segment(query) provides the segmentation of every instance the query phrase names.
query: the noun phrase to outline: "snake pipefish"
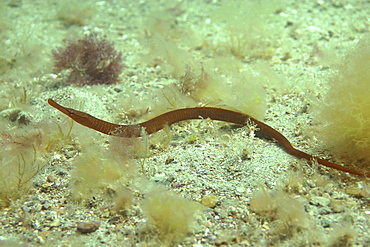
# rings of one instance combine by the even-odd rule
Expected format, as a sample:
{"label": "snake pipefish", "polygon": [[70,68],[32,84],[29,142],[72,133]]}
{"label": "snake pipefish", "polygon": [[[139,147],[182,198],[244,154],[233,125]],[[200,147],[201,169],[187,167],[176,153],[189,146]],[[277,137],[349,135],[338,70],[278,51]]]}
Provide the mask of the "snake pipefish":
{"label": "snake pipefish", "polygon": [[80,124],[108,135],[130,138],[137,137],[141,137],[143,128],[147,134],[151,134],[159,130],[163,129],[166,125],[170,125],[181,121],[195,119],[209,119],[227,122],[245,126],[249,122],[255,125],[259,130],[261,132],[277,141],[283,148],[286,152],[299,158],[305,159],[309,161],[315,160],[320,164],[324,166],[352,174],[368,178],[369,174],[368,174],[318,158],[294,148],[285,136],[270,126],[248,115],[238,112],[220,108],[207,107],[184,108],[167,112],[163,114],[141,123],[130,125],[121,125],[110,123],[94,117],[86,113],[62,106],[51,99],[47,99],[49,104]]}

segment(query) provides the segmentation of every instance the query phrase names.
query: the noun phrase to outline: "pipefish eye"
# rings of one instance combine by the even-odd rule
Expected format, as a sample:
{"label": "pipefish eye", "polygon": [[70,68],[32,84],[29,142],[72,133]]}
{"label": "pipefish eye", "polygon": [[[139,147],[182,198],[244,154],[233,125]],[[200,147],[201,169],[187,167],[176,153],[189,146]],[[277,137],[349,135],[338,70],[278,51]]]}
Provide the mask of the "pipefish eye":
{"label": "pipefish eye", "polygon": [[66,108],[67,109],[68,109],[67,112],[68,114],[66,115],[69,115],[71,117],[75,116],[79,116],[80,115],[76,113],[75,110],[74,110]]}

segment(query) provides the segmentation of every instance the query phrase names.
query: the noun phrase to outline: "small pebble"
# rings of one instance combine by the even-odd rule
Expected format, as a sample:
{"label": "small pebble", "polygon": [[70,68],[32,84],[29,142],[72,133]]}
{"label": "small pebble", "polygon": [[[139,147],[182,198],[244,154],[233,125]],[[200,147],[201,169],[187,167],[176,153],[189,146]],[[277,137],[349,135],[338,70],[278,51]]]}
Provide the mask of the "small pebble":
{"label": "small pebble", "polygon": [[348,186],[346,189],[346,193],[352,196],[360,198],[361,197],[365,197],[366,195],[365,191],[362,189],[356,186]]}
{"label": "small pebble", "polygon": [[51,182],[49,183],[55,182],[56,179],[52,176],[50,174],[47,178],[47,182]]}
{"label": "small pebble", "polygon": [[218,201],[218,198],[214,195],[207,195],[202,198],[202,204],[207,207],[211,208],[215,207]]}
{"label": "small pebble", "polygon": [[99,228],[100,224],[99,222],[80,222],[78,223],[77,224],[77,230],[82,233],[90,233],[95,231]]}

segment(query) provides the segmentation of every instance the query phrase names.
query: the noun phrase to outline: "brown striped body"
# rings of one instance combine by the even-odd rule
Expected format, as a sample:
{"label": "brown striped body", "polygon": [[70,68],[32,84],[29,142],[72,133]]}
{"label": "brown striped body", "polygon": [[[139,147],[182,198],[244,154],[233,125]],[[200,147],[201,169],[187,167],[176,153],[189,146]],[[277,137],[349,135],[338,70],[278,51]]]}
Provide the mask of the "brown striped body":
{"label": "brown striped body", "polygon": [[368,175],[344,166],[339,165],[313,156],[294,148],[284,135],[283,135],[271,127],[245,114],[221,108],[207,107],[200,107],[179,109],[168,112],[142,123],[131,125],[119,125],[107,122],[94,117],[86,113],[69,108],[61,106],[51,99],[48,99],[48,103],[77,122],[85,126],[93,129],[105,134],[121,137],[128,137],[126,138],[139,137],[142,135],[142,129],[144,129],[147,134],[151,134],[159,130],[163,129],[166,125],[170,125],[181,121],[193,119],[209,119],[227,122],[245,126],[249,120],[250,121],[257,126],[258,130],[274,139],[283,147],[286,152],[297,157],[305,159],[309,161],[316,160],[319,164],[356,175],[364,177],[368,177]]}

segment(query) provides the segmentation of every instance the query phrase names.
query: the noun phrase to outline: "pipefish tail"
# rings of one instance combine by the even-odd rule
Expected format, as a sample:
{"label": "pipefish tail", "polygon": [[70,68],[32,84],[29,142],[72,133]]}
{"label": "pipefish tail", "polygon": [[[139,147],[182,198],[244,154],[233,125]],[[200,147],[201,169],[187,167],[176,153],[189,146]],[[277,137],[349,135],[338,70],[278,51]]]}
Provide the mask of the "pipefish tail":
{"label": "pipefish tail", "polygon": [[163,114],[141,123],[130,125],[121,125],[110,123],[94,117],[86,113],[62,106],[51,99],[47,99],[49,104],[80,124],[105,134],[120,137],[133,138],[142,136],[142,130],[143,128],[148,135],[163,129],[166,125],[171,125],[181,121],[195,119],[211,119],[245,126],[249,121],[253,124],[264,134],[276,140],[283,148],[286,152],[294,156],[310,161],[314,160],[323,166],[363,177],[368,177],[369,174],[360,172],[356,170],[330,162],[326,160],[318,158],[294,148],[287,138],[282,134],[268,125],[248,115],[238,112],[220,108],[208,107],[201,107],[177,109]]}

